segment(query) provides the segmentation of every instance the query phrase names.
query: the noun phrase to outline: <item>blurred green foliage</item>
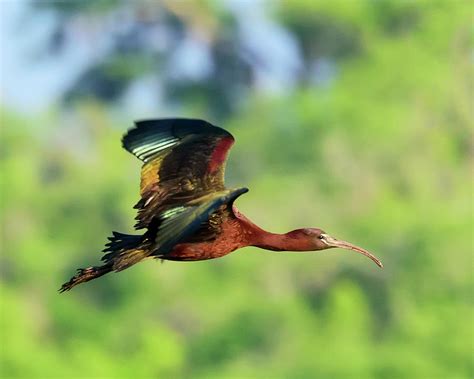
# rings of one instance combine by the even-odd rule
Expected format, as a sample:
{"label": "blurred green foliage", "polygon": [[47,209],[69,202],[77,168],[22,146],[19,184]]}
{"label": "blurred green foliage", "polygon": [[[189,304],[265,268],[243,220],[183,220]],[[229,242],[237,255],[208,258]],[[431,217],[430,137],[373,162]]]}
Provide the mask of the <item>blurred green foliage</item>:
{"label": "blurred green foliage", "polygon": [[[361,245],[376,253],[386,265],[384,271],[358,256],[341,251],[301,254],[264,252],[250,247],[219,260],[193,263],[145,262],[117,275],[112,274],[60,296],[55,290],[78,268],[98,261],[103,243],[112,230],[132,232],[133,206],[138,196],[139,162],[120,148],[120,135],[132,123],[98,103],[83,102],[73,114],[56,111],[34,119],[2,109],[1,184],[1,376],[20,378],[60,377],[221,378],[473,378],[472,275],[473,228],[472,177],[473,150],[471,5],[466,1],[337,1],[333,2],[285,1],[275,8],[275,17],[298,37],[307,60],[319,54],[337,59],[338,75],[329,88],[303,85],[283,95],[270,96],[256,92],[250,94],[241,111],[231,114],[223,125],[237,137],[228,166],[228,185],[247,185],[252,191],[238,200],[239,209],[264,228],[281,232],[304,226],[320,226],[329,233]],[[332,38],[340,41],[342,32],[343,47],[335,50]]]}

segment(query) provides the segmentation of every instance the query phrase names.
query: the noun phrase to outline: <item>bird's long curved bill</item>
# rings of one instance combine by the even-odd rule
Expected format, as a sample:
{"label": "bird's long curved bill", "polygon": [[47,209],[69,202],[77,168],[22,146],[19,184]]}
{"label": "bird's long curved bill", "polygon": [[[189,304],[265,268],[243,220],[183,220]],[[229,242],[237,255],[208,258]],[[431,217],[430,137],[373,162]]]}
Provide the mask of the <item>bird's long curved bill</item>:
{"label": "bird's long curved bill", "polygon": [[336,239],[327,235],[325,235],[324,242],[326,242],[328,246],[346,249],[354,251],[359,253],[369,258],[370,259],[381,268],[383,268],[383,265],[381,261],[376,257],[372,254],[366,250],[362,248],[345,241],[339,240]]}

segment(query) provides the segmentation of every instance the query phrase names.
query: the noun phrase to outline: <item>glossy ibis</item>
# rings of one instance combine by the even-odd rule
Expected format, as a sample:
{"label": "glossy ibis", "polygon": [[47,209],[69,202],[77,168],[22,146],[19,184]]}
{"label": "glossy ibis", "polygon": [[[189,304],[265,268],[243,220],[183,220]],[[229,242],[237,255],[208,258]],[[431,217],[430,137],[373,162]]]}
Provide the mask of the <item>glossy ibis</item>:
{"label": "glossy ibis", "polygon": [[230,133],[205,121],[194,119],[162,119],[136,122],[135,127],[128,131],[122,139],[123,147],[144,163],[141,170],[140,200],[135,206],[138,211],[135,228],[145,230],[142,235],[131,235],[114,232],[104,250],[103,264],[78,270],[77,274],[61,287],[60,292],[69,290],[76,285],[99,277],[112,271],[121,271],[147,258],[180,261],[197,261],[221,257],[243,247],[252,246],[274,251],[315,251],[338,247],[361,253],[382,267],[382,263],[366,250],[347,242],[335,239],[318,228],[299,229],[283,234],[270,233],[260,228],[238,211],[234,204],[236,198],[247,192],[247,188],[229,189],[224,186],[224,173],[226,160],[234,139]]}

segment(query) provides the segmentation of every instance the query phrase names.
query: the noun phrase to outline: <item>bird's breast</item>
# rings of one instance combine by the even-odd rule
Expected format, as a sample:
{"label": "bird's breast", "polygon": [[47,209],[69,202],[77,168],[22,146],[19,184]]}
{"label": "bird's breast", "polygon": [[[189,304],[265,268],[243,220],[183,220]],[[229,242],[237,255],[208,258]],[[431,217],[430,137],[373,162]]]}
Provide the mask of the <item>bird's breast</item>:
{"label": "bird's breast", "polygon": [[211,241],[177,244],[169,254],[162,259],[186,261],[192,261],[212,259],[224,256],[234,251],[239,248],[246,246],[245,238],[245,234],[240,225],[239,220],[235,219],[228,219],[222,225],[221,232],[216,239]]}

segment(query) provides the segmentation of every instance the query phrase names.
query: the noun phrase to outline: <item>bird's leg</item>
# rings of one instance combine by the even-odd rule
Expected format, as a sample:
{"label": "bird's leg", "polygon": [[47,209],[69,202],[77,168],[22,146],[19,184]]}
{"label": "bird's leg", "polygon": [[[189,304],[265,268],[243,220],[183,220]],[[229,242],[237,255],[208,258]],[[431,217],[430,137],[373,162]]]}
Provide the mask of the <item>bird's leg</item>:
{"label": "bird's leg", "polygon": [[59,291],[60,293],[71,290],[75,286],[82,283],[95,279],[104,275],[112,271],[113,267],[111,263],[108,263],[101,266],[95,266],[77,270],[77,274],[73,277],[66,283],[63,284]]}

